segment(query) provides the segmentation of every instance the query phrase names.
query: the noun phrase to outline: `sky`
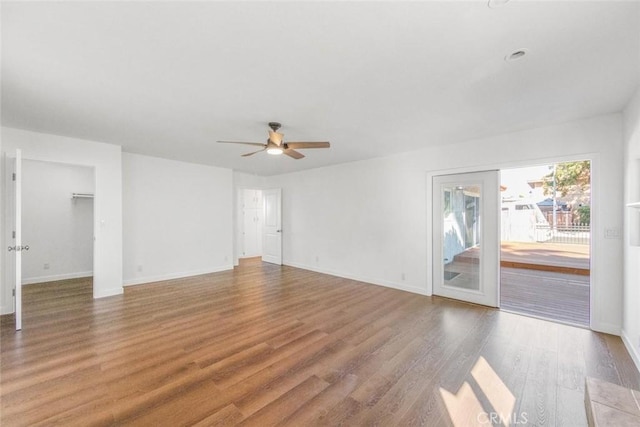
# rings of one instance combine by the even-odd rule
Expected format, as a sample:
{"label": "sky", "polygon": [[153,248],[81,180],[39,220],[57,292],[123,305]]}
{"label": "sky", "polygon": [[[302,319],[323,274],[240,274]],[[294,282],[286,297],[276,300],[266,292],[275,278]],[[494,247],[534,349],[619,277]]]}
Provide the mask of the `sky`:
{"label": "sky", "polygon": [[502,194],[502,198],[508,198],[533,197],[535,202],[542,200],[545,198],[539,194],[533,194],[532,189],[527,183],[528,180],[539,179],[548,174],[551,170],[551,165],[525,167],[510,169],[501,169],[501,185],[508,187]]}

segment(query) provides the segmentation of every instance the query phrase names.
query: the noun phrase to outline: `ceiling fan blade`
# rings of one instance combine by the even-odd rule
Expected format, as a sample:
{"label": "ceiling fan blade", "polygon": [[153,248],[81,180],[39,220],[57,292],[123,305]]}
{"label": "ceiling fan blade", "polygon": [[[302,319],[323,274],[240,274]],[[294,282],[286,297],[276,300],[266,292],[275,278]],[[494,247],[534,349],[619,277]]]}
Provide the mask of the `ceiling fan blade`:
{"label": "ceiling fan blade", "polygon": [[243,157],[247,157],[252,155],[263,151],[266,150],[266,147],[262,149],[257,151],[244,154],[240,155]]}
{"label": "ceiling fan blade", "polygon": [[266,144],[254,142],[250,142],[232,141],[216,141],[219,143],[238,144],[248,145],[257,146],[266,147]]}
{"label": "ceiling fan blade", "polygon": [[279,146],[283,143],[282,142],[284,135],[280,133],[270,130],[269,133],[269,140],[273,142],[275,145]]}
{"label": "ceiling fan blade", "polygon": [[329,148],[331,143],[327,142],[287,142],[286,145],[288,148],[297,149],[320,148]]}
{"label": "ceiling fan blade", "polygon": [[283,150],[283,154],[287,155],[295,159],[300,159],[305,157],[303,154],[296,151],[290,148]]}

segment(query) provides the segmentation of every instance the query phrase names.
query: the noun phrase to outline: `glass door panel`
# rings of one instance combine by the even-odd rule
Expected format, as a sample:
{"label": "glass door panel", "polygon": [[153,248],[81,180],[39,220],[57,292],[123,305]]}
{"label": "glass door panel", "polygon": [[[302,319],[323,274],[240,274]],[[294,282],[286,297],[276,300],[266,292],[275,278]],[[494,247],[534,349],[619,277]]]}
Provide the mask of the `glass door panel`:
{"label": "glass door panel", "polygon": [[498,171],[436,176],[433,181],[433,237],[434,294],[481,304],[493,306],[498,306],[498,239],[499,231],[497,222],[498,212]]}

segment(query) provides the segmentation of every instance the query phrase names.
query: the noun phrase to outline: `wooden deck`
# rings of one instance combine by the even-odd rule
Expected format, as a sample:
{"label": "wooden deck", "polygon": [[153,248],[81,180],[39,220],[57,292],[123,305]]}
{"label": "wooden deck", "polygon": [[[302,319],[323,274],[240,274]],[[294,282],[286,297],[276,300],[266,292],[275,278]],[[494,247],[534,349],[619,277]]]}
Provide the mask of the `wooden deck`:
{"label": "wooden deck", "polygon": [[[590,275],[589,245],[578,245],[551,243],[501,242],[501,267],[518,268],[573,274]],[[477,263],[479,252],[478,248],[471,248],[455,256],[455,261]]]}
{"label": "wooden deck", "polygon": [[[501,247],[501,277],[500,304],[501,308],[509,311],[580,326],[589,326],[590,300],[590,269],[589,246],[551,243],[536,243],[502,242]],[[464,265],[477,263],[478,249],[472,248],[457,256],[454,262],[447,266],[447,270],[459,272],[463,274],[472,274],[473,270]],[[462,275],[455,280],[463,280]]]}
{"label": "wooden deck", "polygon": [[501,272],[500,305],[502,309],[519,313],[585,327],[589,327],[590,298],[589,277],[582,275],[576,275],[545,271],[508,268],[502,267]]}
{"label": "wooden deck", "polygon": [[503,242],[501,245],[501,267],[529,269],[590,276],[590,266],[589,245],[583,245],[562,244],[554,243],[537,243]]}

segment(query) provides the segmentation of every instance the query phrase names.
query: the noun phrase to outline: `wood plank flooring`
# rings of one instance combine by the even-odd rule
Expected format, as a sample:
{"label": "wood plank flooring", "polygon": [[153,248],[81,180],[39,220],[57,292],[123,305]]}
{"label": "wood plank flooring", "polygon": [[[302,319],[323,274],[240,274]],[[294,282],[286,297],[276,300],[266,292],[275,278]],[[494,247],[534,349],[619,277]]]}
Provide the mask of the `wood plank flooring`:
{"label": "wood plank flooring", "polygon": [[586,425],[583,397],[585,375],[638,389],[640,377],[619,338],[436,297],[426,297],[308,271],[249,260],[233,271],[125,288],[125,295],[92,300],[90,281],[77,280],[25,287],[24,331],[15,333],[11,316],[1,318],[0,425],[5,426],[36,425],[245,425],[252,426],[365,425],[473,425],[495,411],[521,421],[524,414],[529,425]]}

